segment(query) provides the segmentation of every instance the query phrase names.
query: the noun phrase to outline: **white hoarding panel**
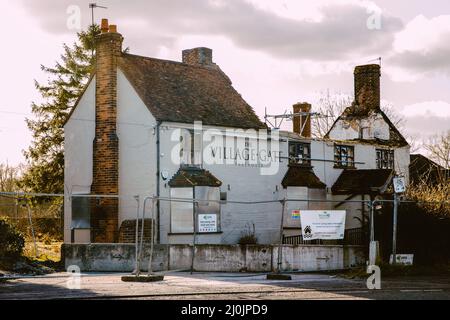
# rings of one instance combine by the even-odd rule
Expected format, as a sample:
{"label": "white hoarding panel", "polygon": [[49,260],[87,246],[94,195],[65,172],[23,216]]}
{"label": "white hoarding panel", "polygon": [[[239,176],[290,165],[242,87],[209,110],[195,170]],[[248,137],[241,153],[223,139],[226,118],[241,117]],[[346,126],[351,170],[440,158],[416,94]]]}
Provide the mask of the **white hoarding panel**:
{"label": "white hoarding panel", "polygon": [[346,210],[300,210],[300,216],[303,238],[305,240],[311,240],[320,239],[327,240],[344,239]]}

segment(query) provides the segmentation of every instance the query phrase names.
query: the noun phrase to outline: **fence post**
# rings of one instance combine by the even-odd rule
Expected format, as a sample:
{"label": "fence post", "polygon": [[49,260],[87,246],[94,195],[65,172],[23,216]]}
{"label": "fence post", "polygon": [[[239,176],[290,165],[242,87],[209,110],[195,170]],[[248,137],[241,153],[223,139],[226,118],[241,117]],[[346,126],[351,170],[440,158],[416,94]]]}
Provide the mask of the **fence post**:
{"label": "fence post", "polygon": [[27,202],[28,216],[31,232],[34,244],[35,254],[36,259],[38,256],[38,251],[35,234],[33,225],[32,220],[32,215],[31,208],[29,204],[28,199]]}
{"label": "fence post", "polygon": [[370,205],[370,231],[369,252],[369,265],[376,265],[377,262],[379,258],[379,245],[377,241],[375,241],[374,228],[374,222],[375,214],[374,216],[375,209],[375,205],[377,201],[378,200],[372,200],[369,205]]}
{"label": "fence post", "polygon": [[138,269],[139,267],[138,263],[139,257],[138,258],[139,253],[139,222],[140,204],[139,195],[137,195],[134,197],[137,202],[137,211],[136,218],[135,237],[135,270],[134,272],[137,276],[139,273]]}
{"label": "fence post", "polygon": [[147,271],[149,276],[153,274],[152,269],[153,255],[154,245],[155,231],[154,231],[156,223],[155,222],[155,209],[157,201],[159,201],[154,198],[152,200],[152,205],[151,209],[152,213],[151,218],[150,243],[150,254],[148,267]]}
{"label": "fence post", "polygon": [[376,200],[372,200],[370,203],[370,242],[374,241],[374,216],[375,204]]}
{"label": "fence post", "polygon": [[193,209],[193,243],[192,250],[191,269],[191,274],[193,274],[194,270],[195,248],[196,244],[196,234],[197,236],[196,229],[196,225],[197,221],[196,217],[198,202],[194,200]]}
{"label": "fence post", "polygon": [[286,201],[285,197],[281,202],[282,202],[282,206],[280,228],[280,234],[278,251],[277,264],[277,273],[279,273],[281,272],[282,264],[282,252],[283,234],[284,216]]}

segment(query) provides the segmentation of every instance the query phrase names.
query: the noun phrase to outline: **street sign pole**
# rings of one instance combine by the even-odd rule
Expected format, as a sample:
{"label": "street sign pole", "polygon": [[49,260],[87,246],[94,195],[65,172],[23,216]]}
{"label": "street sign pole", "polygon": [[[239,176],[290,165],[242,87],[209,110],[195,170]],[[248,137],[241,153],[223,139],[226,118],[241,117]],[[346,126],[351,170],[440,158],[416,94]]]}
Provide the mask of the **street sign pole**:
{"label": "street sign pole", "polygon": [[393,234],[392,253],[392,260],[393,258],[392,264],[395,265],[396,263],[396,251],[397,231],[397,225],[398,205],[398,195],[395,191],[394,193],[394,202],[393,221]]}
{"label": "street sign pole", "polygon": [[393,179],[394,191],[394,200],[393,221],[393,232],[392,253],[392,264],[395,266],[396,262],[397,230],[398,207],[398,196],[400,193],[404,193],[406,189],[406,185],[405,178],[401,176],[398,176]]}

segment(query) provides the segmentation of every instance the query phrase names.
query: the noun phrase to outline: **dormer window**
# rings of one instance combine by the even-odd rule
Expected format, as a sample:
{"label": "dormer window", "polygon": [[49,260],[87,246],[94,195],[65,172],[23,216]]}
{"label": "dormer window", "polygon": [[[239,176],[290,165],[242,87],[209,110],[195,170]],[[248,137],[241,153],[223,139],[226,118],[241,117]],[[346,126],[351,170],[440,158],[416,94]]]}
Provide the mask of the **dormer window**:
{"label": "dormer window", "polygon": [[394,169],[394,150],[384,149],[377,149],[376,152],[376,163],[377,169]]}
{"label": "dormer window", "polygon": [[353,146],[343,145],[335,145],[334,159],[335,163],[334,167],[337,168],[354,168],[354,161],[355,163],[354,154],[354,148]]}

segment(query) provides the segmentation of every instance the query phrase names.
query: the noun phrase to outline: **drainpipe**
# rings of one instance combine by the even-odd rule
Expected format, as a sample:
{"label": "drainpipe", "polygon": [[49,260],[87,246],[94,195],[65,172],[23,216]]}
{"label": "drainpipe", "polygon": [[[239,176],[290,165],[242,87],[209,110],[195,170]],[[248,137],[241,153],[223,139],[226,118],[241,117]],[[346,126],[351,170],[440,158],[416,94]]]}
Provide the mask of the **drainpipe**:
{"label": "drainpipe", "polygon": [[[156,127],[156,133],[157,139],[156,143],[157,151],[157,171],[156,192],[158,199],[160,196],[160,131],[161,121],[158,121]],[[157,224],[155,223],[157,227],[157,242],[159,245],[160,241],[160,201],[156,201],[157,219]]]}

